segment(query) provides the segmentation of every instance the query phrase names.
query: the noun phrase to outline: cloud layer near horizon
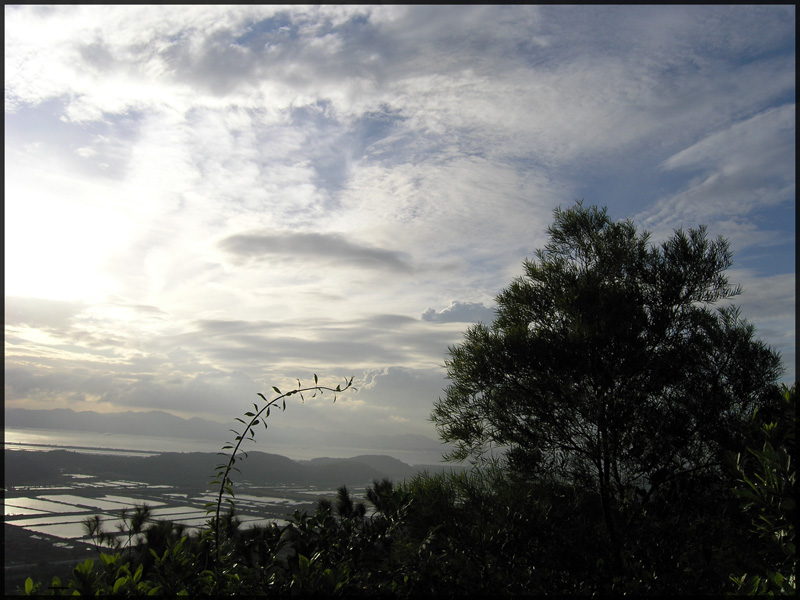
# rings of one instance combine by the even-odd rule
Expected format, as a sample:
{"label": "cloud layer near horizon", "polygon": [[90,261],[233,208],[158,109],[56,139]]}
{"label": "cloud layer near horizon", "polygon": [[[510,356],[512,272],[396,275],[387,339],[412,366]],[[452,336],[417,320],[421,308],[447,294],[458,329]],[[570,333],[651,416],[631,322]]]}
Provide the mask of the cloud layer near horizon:
{"label": "cloud layer near horizon", "polygon": [[731,278],[746,289],[738,302],[765,340],[783,353],[787,382],[795,379],[795,8],[790,6],[570,6],[331,6],[148,6],[6,7],[6,406],[104,410],[151,409],[230,420],[262,391],[319,373],[334,384],[354,374],[360,390],[332,406],[316,402],[285,417],[290,422],[376,433],[407,432],[436,436],[426,417],[445,384],[445,353],[471,322],[491,322],[495,295],[521,272],[521,262],[544,244],[553,209],[579,199],[608,207],[614,218],[632,218],[658,241],[677,228],[708,224],[711,234],[730,238],[737,262]]}

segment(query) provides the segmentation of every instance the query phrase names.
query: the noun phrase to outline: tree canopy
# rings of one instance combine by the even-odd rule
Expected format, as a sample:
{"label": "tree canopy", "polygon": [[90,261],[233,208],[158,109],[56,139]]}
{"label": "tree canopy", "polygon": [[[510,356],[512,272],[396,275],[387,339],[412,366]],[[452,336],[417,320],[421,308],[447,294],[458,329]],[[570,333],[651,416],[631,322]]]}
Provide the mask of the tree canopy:
{"label": "tree canopy", "polygon": [[755,337],[755,329],[728,300],[741,293],[724,274],[731,264],[731,252],[726,239],[709,240],[706,227],[679,231],[660,245],[651,244],[649,232],[639,233],[631,220],[614,222],[605,210],[578,203],[567,210],[557,209],[547,245],[524,263],[524,273],[497,296],[497,317],[491,325],[477,324],[469,328],[462,343],[450,348],[446,366],[450,383],[431,415],[443,440],[456,445],[450,459],[480,458],[491,446],[503,448],[509,468],[532,480],[566,482],[598,493],[609,534],[616,539],[623,506],[642,503],[686,478],[712,474],[722,468],[728,451],[743,444],[749,416],[756,407],[776,402],[781,365],[780,356]]}

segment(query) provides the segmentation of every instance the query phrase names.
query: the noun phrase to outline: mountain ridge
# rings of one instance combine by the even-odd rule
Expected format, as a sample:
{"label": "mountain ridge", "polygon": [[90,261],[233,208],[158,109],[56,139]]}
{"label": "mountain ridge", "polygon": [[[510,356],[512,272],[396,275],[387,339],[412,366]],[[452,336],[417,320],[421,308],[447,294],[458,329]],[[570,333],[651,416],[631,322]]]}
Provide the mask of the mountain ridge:
{"label": "mountain ridge", "polygon": [[[205,488],[221,462],[226,462],[217,453],[201,452],[167,452],[145,457],[118,455],[86,454],[62,449],[46,451],[6,450],[4,457],[4,485],[8,487],[39,483],[42,479],[67,478],[74,474],[91,475],[95,477],[146,482],[150,484]],[[374,480],[386,479],[402,481],[422,471],[439,472],[452,468],[444,465],[409,465],[389,456],[375,455],[336,459],[324,458],[307,461],[296,461],[281,455],[249,450],[247,459],[236,464],[242,472],[234,477],[237,481],[245,481],[260,485],[313,485],[317,486],[364,485]]]}

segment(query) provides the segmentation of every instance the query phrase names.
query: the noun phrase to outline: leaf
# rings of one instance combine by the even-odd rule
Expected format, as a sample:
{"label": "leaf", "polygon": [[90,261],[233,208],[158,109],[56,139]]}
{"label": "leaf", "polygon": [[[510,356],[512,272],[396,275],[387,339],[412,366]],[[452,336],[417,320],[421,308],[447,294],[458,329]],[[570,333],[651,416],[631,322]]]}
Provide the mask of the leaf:
{"label": "leaf", "polygon": [[307,575],[310,567],[310,562],[308,558],[301,554],[298,557],[298,565],[299,569],[302,574]]}
{"label": "leaf", "polygon": [[272,387],[272,388],[276,393],[280,395],[281,393],[280,389],[275,386]]}
{"label": "leaf", "polygon": [[26,595],[30,595],[33,588],[33,582],[32,580],[29,576],[25,581],[24,587]]}
{"label": "leaf", "polygon": [[751,490],[745,488],[741,488],[736,490],[737,494],[742,497],[753,500],[758,500],[759,496]]}
{"label": "leaf", "polygon": [[783,582],[785,577],[780,573],[776,572],[777,573],[768,573],[769,578],[778,588],[782,587]]}
{"label": "leaf", "polygon": [[314,381],[315,385],[318,383],[318,379],[317,374],[314,374]]}
{"label": "leaf", "polygon": [[[117,557],[115,556],[102,553],[103,554],[100,554],[101,563],[102,561],[104,567],[108,566],[109,564],[113,564],[116,560]],[[124,529],[120,529],[121,532]]]}

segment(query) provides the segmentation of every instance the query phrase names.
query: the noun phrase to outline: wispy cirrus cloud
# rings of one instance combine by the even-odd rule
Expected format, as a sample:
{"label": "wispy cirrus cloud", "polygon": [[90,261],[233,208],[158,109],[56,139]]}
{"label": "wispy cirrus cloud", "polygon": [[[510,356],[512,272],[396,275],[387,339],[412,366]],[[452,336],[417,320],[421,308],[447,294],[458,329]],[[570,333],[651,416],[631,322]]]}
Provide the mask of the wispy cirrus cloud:
{"label": "wispy cirrus cloud", "polygon": [[760,112],[748,118],[733,122],[727,128],[714,132],[663,161],[660,168],[669,173],[686,173],[684,187],[661,199],[653,208],[637,216],[637,221],[660,237],[686,223],[707,224],[718,234],[728,238],[738,253],[753,246],[761,248],[778,244],[793,245],[794,236],[783,230],[788,223],[776,223],[777,229],[766,228],[759,224],[760,214],[775,207],[791,208],[795,194],[795,104],[789,103]]}
{"label": "wispy cirrus cloud", "polygon": [[754,209],[789,201],[794,197],[795,185],[792,166],[795,162],[795,146],[796,112],[795,105],[791,103],[767,110],[712,134],[666,159],[661,167],[668,171],[684,170],[692,174],[687,189],[669,201],[660,204],[660,219],[669,214],[672,220],[705,219],[711,216],[742,216]]}

